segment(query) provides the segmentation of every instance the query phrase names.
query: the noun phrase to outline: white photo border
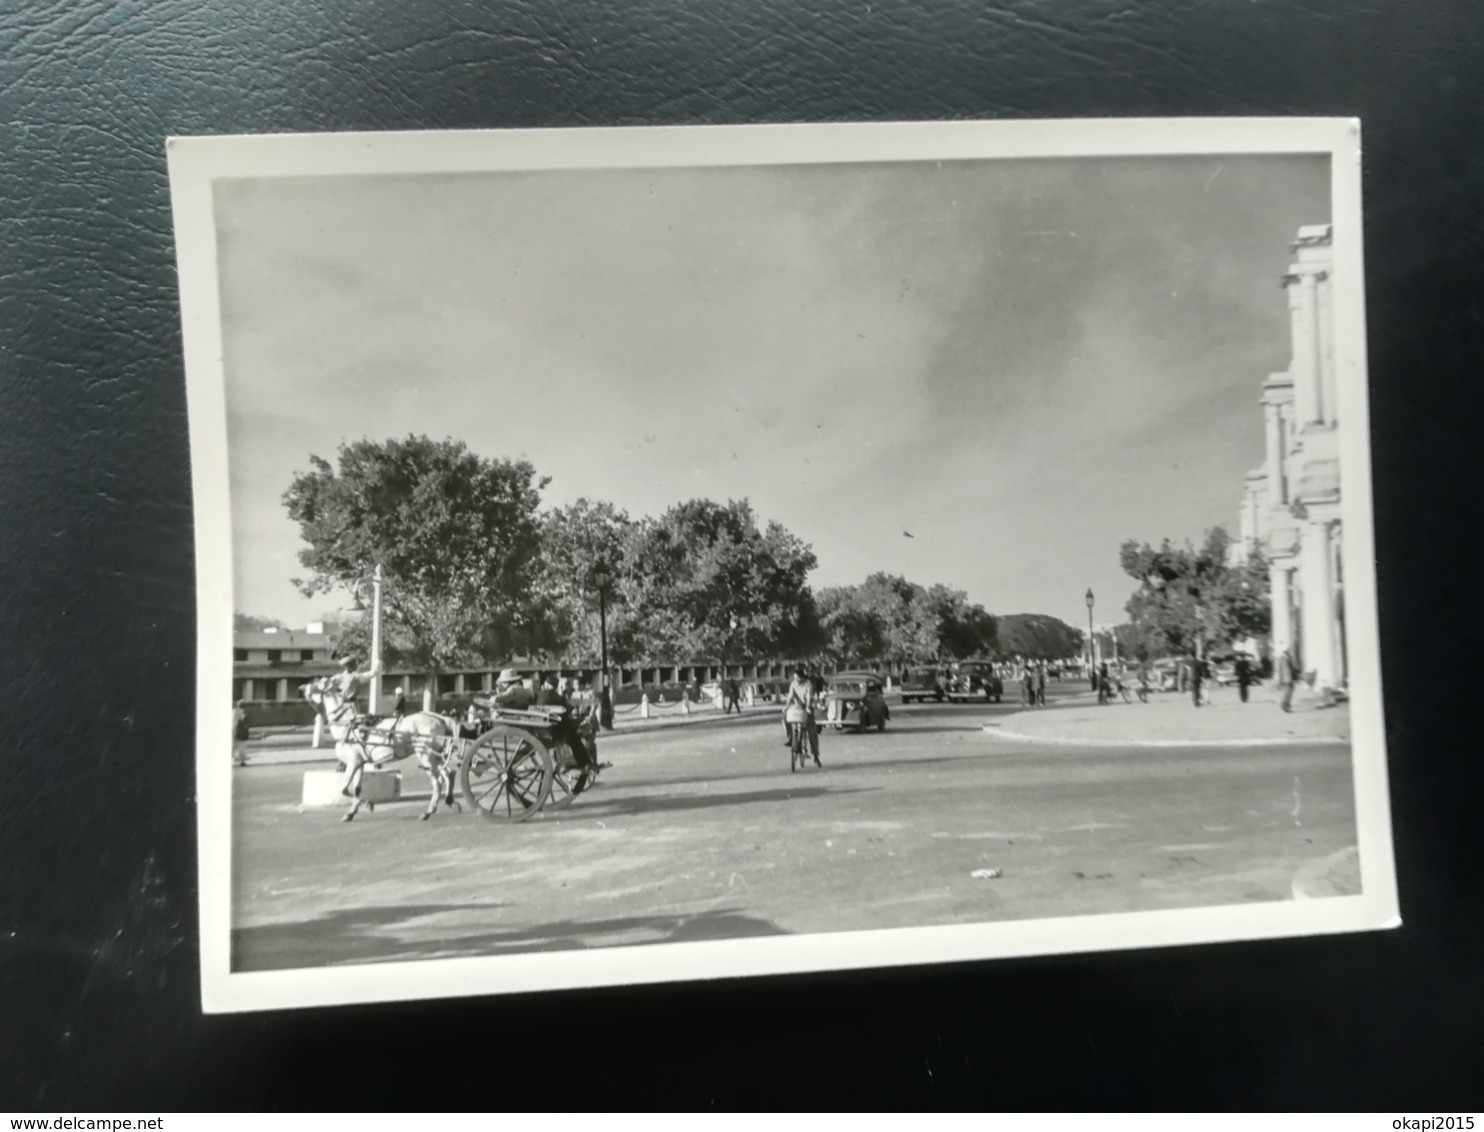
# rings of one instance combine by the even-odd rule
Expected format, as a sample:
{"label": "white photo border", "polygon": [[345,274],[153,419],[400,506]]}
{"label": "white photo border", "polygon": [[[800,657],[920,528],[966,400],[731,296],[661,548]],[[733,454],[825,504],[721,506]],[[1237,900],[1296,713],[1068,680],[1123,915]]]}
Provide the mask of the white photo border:
{"label": "white photo border", "polygon": [[[1360,123],[1344,118],[1210,118],[939,122],[266,135],[170,138],[167,147],[179,274],[194,496],[198,626],[196,743],[202,1009],[217,1013],[876,968],[1353,932],[1400,925],[1390,821],[1375,585],[1362,242]],[[1308,154],[1330,157],[1334,264],[1334,317],[1340,436],[1353,777],[1362,894],[1276,903],[962,925],[683,943],[249,973],[231,971],[231,766],[224,749],[231,724],[233,567],[224,364],[212,186],[215,179],[538,170],[944,161],[957,160]]]}

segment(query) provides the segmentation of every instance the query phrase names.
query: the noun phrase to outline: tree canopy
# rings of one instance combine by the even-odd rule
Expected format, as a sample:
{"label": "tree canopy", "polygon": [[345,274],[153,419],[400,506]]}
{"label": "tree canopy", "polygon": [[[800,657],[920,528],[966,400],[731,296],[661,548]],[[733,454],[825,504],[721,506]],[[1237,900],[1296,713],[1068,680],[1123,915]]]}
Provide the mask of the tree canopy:
{"label": "tree canopy", "polygon": [[1204,653],[1208,648],[1225,646],[1240,638],[1265,634],[1270,626],[1268,570],[1265,560],[1255,552],[1234,565],[1229,555],[1230,538],[1222,527],[1210,529],[1199,548],[1188,542],[1179,548],[1166,539],[1158,548],[1132,540],[1123,543],[1120,555],[1123,570],[1140,584],[1125,606],[1146,650],[1177,654]]}
{"label": "tree canopy", "polygon": [[539,493],[545,485],[528,462],[478,457],[461,442],[412,436],[380,442],[364,440],[339,447],[336,463],[311,455],[309,470],[296,475],[282,500],[306,545],[298,557],[310,575],[294,582],[306,596],[358,585],[382,567],[386,657],[435,671],[485,657],[539,648],[549,634],[550,612],[535,584],[541,549]]}
{"label": "tree canopy", "polygon": [[[528,462],[480,457],[459,441],[412,437],[342,444],[332,461],[312,454],[282,499],[304,542],[298,558],[309,574],[294,582],[305,596],[361,588],[379,565],[383,574],[383,659],[433,672],[526,656],[563,664],[594,664],[601,656],[600,605],[605,609],[609,660],[620,665],[815,657],[839,664],[936,662],[1009,653],[1055,658],[1075,652],[1081,636],[1055,619],[1034,614],[998,620],[963,591],[941,584],[924,586],[899,575],[874,572],[858,584],[814,591],[808,581],[818,562],[810,545],[776,521],[762,522],[747,500],[679,502],[656,517],[631,517],[607,501],[587,499],[543,510],[541,496],[548,483]],[[370,647],[368,618],[346,625],[336,649],[361,654]]]}
{"label": "tree canopy", "polygon": [[990,654],[997,648],[997,620],[980,605],[970,603],[966,593],[940,584],[925,588],[898,575],[875,573],[859,585],[827,588],[818,596],[824,653],[836,664],[859,662],[905,663],[959,659]]}
{"label": "tree canopy", "polygon": [[259,632],[268,629],[287,629],[286,625],[277,619],[271,617],[249,614],[239,611],[234,611],[233,630],[239,631]]}
{"label": "tree canopy", "polygon": [[761,529],[748,501],[692,500],[673,506],[659,517],[636,524],[627,540],[620,589],[629,615],[620,630],[620,648],[635,659],[737,657],[792,653],[807,646],[817,619],[807,577],[817,564],[814,551],[780,524],[771,522]]}
{"label": "tree canopy", "polygon": [[637,526],[628,515],[607,502],[583,498],[570,505],[547,512],[542,523],[542,555],[538,588],[546,595],[551,641],[550,653],[569,663],[595,663],[601,658],[600,588],[606,601],[610,641],[610,657],[622,663],[630,659],[627,646],[633,639],[627,608],[623,607],[621,581],[629,567],[629,546]]}

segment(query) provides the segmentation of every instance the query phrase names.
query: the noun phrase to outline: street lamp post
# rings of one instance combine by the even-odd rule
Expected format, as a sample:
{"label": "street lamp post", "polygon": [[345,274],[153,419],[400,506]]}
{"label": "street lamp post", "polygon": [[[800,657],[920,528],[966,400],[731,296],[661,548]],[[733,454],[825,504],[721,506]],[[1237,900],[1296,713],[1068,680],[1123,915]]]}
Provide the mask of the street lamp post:
{"label": "street lamp post", "polygon": [[1098,684],[1096,667],[1096,649],[1095,634],[1093,624],[1094,598],[1093,592],[1090,587],[1086,592],[1085,600],[1088,611],[1089,624],[1088,645],[1088,654],[1089,676],[1092,689],[1096,691]]}
{"label": "street lamp post", "polygon": [[371,671],[371,678],[369,692],[369,709],[372,714],[379,714],[381,703],[382,616],[382,599],[383,577],[381,564],[377,564],[374,569],[371,582],[372,592]]}
{"label": "street lamp post", "polygon": [[603,710],[603,707],[611,703],[611,691],[609,687],[608,654],[606,631],[606,594],[612,578],[606,567],[599,567],[590,574],[591,584],[597,589],[599,601],[600,623],[600,657],[601,671],[596,696],[600,706],[600,726],[612,727],[611,709]]}

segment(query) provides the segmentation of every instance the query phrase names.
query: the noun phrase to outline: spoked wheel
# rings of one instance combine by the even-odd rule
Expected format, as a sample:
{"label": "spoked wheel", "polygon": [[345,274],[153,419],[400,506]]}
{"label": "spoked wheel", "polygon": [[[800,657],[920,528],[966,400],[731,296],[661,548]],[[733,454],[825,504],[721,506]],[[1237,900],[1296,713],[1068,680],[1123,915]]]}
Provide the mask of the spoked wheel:
{"label": "spoked wheel", "polygon": [[578,763],[575,756],[565,742],[558,742],[553,746],[554,769],[551,789],[544,808],[555,811],[570,805],[574,798],[592,785],[593,772],[589,772],[587,780],[583,781],[583,769]]}
{"label": "spoked wheel", "polygon": [[804,732],[803,725],[790,725],[790,769],[793,774],[804,762]]}
{"label": "spoked wheel", "polygon": [[461,788],[466,801],[490,821],[525,822],[541,810],[552,790],[554,764],[550,751],[540,739],[523,729],[505,724],[499,724],[467,745],[459,771]]}

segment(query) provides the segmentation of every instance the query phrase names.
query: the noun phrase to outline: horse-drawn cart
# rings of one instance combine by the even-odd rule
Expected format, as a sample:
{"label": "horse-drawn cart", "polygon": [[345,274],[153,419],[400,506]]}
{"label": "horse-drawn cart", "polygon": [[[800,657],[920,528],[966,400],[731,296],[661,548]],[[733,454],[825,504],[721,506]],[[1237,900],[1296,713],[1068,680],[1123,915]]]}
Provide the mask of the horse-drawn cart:
{"label": "horse-drawn cart", "polygon": [[545,810],[557,810],[570,804],[575,797],[593,783],[600,768],[591,745],[586,746],[590,766],[585,770],[572,742],[586,742],[586,736],[561,734],[563,710],[517,710],[493,708],[488,718],[473,728],[461,727],[462,755],[459,762],[458,781],[466,802],[491,821],[522,822]]}
{"label": "horse-drawn cart", "polygon": [[594,783],[600,770],[591,718],[581,725],[568,717],[568,707],[556,706],[514,710],[477,697],[471,717],[462,721],[430,711],[395,717],[371,716],[359,713],[328,680],[307,685],[304,695],[328,721],[346,776],[341,792],[351,801],[344,820],[353,820],[361,805],[360,778],[364,770],[414,756],[430,777],[431,793],[424,819],[430,818],[442,802],[455,809],[455,778],[466,802],[492,822],[523,822],[546,810],[559,810]]}

